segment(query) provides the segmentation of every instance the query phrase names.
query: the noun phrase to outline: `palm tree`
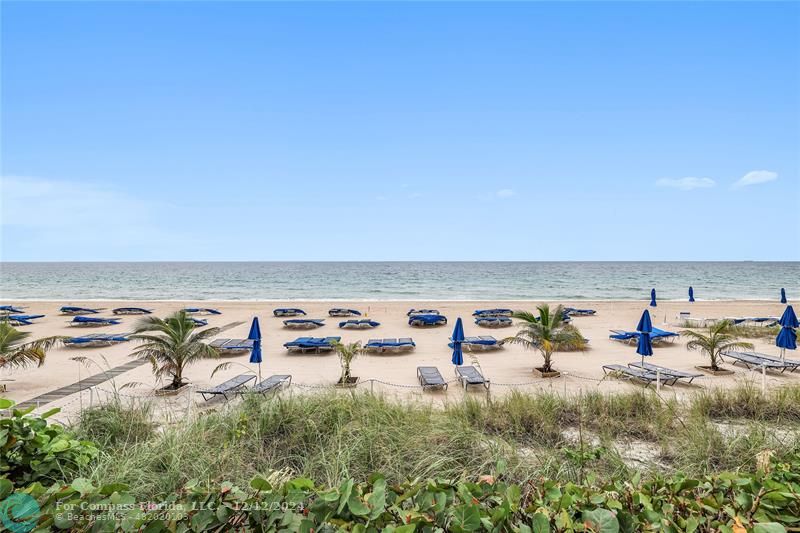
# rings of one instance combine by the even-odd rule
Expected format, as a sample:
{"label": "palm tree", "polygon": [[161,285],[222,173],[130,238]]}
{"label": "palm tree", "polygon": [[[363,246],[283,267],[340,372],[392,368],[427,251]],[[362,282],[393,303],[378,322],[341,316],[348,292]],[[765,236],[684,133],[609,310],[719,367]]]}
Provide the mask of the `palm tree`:
{"label": "palm tree", "polygon": [[45,360],[46,352],[62,341],[63,337],[53,336],[27,342],[24,341],[32,334],[17,330],[4,319],[0,324],[0,368],[22,368],[32,365],[42,366]]}
{"label": "palm tree", "polygon": [[732,328],[734,324],[727,320],[723,320],[709,327],[707,335],[701,332],[686,330],[681,332],[681,334],[691,339],[686,346],[688,350],[696,350],[709,357],[711,364],[711,369],[715,371],[719,370],[718,360],[721,360],[721,354],[729,350],[742,349],[746,349],[753,350],[753,343],[739,341]]}
{"label": "palm tree", "polygon": [[563,306],[559,305],[552,311],[547,303],[537,307],[538,316],[526,311],[517,311],[513,313],[512,317],[522,321],[522,326],[515,336],[506,339],[507,342],[519,344],[528,349],[537,349],[543,357],[544,363],[540,369],[543,373],[552,372],[552,354],[556,351],[582,348],[585,344],[584,338],[576,327],[565,323]]}
{"label": "palm tree", "polygon": [[141,319],[130,338],[143,342],[131,355],[151,362],[156,379],[171,378],[171,388],[176,389],[184,384],[183,374],[186,367],[202,359],[215,358],[219,356],[219,352],[204,341],[220,333],[223,329],[215,327],[198,330],[193,322],[183,309],[164,319],[150,316]]}
{"label": "palm tree", "polygon": [[339,383],[345,385],[349,383],[351,376],[351,362],[362,352],[361,341],[353,343],[344,344],[337,342],[334,343],[334,349],[339,357],[342,370]]}

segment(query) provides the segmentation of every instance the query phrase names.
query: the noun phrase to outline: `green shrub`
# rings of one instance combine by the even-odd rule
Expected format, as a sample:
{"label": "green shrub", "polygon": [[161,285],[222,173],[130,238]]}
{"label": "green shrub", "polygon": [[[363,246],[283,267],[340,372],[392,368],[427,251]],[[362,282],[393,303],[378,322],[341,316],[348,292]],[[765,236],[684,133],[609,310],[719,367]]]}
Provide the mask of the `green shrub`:
{"label": "green shrub", "polygon": [[[70,478],[72,472],[87,465],[99,452],[92,442],[78,440],[60,425],[49,425],[46,419],[60,410],[55,408],[39,416],[29,416],[34,407],[23,410],[13,409],[10,417],[0,418],[0,475],[11,484],[19,485],[39,481],[46,482]],[[13,408],[14,402],[7,399],[0,399],[0,410]]]}

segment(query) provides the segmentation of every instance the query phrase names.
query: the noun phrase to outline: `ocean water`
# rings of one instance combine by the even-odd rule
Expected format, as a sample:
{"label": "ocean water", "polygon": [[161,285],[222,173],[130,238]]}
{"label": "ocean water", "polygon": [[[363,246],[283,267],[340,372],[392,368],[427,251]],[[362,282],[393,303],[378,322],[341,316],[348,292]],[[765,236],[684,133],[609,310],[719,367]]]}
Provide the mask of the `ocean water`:
{"label": "ocean water", "polygon": [[785,287],[790,298],[800,294],[800,262],[229,262],[67,263],[20,263],[0,262],[0,300],[81,300],[104,299],[181,300],[568,300],[648,299],[651,287],[656,287],[660,299],[685,299],[689,284],[694,287],[696,298],[708,300],[741,299],[777,299],[781,287]]}

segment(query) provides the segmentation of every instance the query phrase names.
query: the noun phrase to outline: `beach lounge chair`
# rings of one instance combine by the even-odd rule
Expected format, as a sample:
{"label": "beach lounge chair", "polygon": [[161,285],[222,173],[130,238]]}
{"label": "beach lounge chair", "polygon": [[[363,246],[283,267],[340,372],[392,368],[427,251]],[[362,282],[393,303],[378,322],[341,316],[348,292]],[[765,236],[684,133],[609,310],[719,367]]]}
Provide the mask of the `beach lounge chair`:
{"label": "beach lounge chair", "polygon": [[95,317],[80,316],[76,316],[68,323],[72,326],[77,327],[99,327],[103,326],[116,325],[121,323],[119,319]]}
{"label": "beach lounge chair", "polygon": [[388,351],[392,352],[412,350],[416,345],[412,338],[388,338],[384,339],[370,339],[364,346],[364,350],[371,352],[378,352],[382,353]]}
{"label": "beach lounge chair", "polygon": [[456,376],[464,388],[466,390],[469,385],[482,385],[488,390],[490,387],[490,381],[484,377],[476,367],[472,366],[455,366],[455,372]]}
{"label": "beach lounge chair", "polygon": [[291,352],[298,352],[305,353],[310,352],[319,353],[332,351],[335,343],[340,341],[342,337],[327,337],[323,338],[311,337],[300,337],[292,341],[283,344],[283,346]]}
{"label": "beach lounge chair", "polygon": [[239,339],[219,338],[221,339],[216,339],[210,343],[210,346],[215,348],[219,351],[221,355],[239,355],[247,353],[251,351],[254,345],[254,341],[250,339]]}
{"label": "beach lounge chair", "polygon": [[[630,344],[637,343],[640,333],[636,331],[610,330],[611,332],[610,339]],[[679,337],[678,333],[666,331],[654,327],[650,337],[652,343],[669,342],[674,342],[675,339]]]}
{"label": "beach lounge chair", "polygon": [[566,315],[570,317],[583,316],[592,316],[596,314],[596,311],[591,309],[580,309],[568,307],[563,310]]}
{"label": "beach lounge chair", "polygon": [[513,324],[512,319],[507,317],[477,317],[475,320],[475,324],[482,327],[495,328],[509,327]]}
{"label": "beach lounge chair", "polygon": [[423,366],[419,366],[417,369],[417,377],[419,382],[423,388],[423,390],[434,389],[440,389],[442,388],[446,390],[448,388],[448,384],[441,375],[437,367]]}
{"label": "beach lounge chair", "polygon": [[306,312],[301,309],[297,308],[277,308],[273,310],[273,315],[276,317],[291,317],[301,315],[306,315]]}
{"label": "beach lounge chair", "polygon": [[494,309],[478,310],[473,312],[473,316],[478,317],[510,317],[513,313],[512,309],[499,308]]}
{"label": "beach lounge chair", "polygon": [[218,315],[223,314],[218,310],[210,308],[200,308],[190,307],[188,308],[184,308],[184,311],[189,314],[197,314]]}
{"label": "beach lounge chair", "polygon": [[117,344],[129,341],[128,335],[123,334],[93,334],[89,335],[72,337],[65,340],[63,344],[67,347],[89,348],[96,347],[103,347]]}
{"label": "beach lounge chair", "polygon": [[422,314],[425,315],[438,315],[440,314],[438,310],[432,309],[411,309],[407,312],[407,316],[418,315]]}
{"label": "beach lounge chair", "polygon": [[11,325],[16,326],[21,326],[32,325],[34,320],[45,317],[45,315],[14,314],[16,315],[7,315],[2,319],[8,321]]}
{"label": "beach lounge chair", "polygon": [[17,314],[24,313],[24,312],[23,308],[18,307],[11,305],[3,305],[1,306],[0,307],[0,314]]}
{"label": "beach lounge chair", "polygon": [[187,317],[187,319],[193,323],[195,327],[200,327],[208,325],[208,320],[206,319],[201,319],[193,317]]}
{"label": "beach lounge chair", "polygon": [[628,363],[628,366],[652,372],[662,377],[662,383],[664,377],[674,377],[676,380],[685,379],[689,384],[696,378],[704,376],[698,373],[690,373],[672,369],[661,366],[648,363],[636,362]]}
{"label": "beach lounge chair", "polygon": [[86,308],[82,307],[70,306],[62,306],[60,309],[61,314],[70,316],[88,314],[96,314],[100,312],[100,309]]}
{"label": "beach lounge chair", "polygon": [[[605,375],[612,375],[629,380],[637,380],[645,383],[647,387],[658,381],[658,377],[656,373],[648,370],[616,364],[609,364],[602,367]],[[661,383],[667,385],[674,385],[678,378],[662,375],[660,379]]]}
{"label": "beach lounge chair", "polygon": [[[475,336],[471,337],[466,337],[462,344],[462,348],[469,351],[474,351],[479,350],[483,351],[499,349],[503,347],[504,341],[502,340],[498,340],[492,336]],[[452,343],[450,343],[450,347],[452,348]]]}
{"label": "beach lounge chair", "polygon": [[275,391],[283,387],[291,384],[292,375],[273,375],[244,392],[249,393],[257,393],[264,394]]}
{"label": "beach lounge chair", "polygon": [[357,316],[361,316],[361,314],[358,310],[342,308],[333,308],[328,311],[330,317],[342,317]]}
{"label": "beach lounge chair", "polygon": [[415,327],[428,327],[446,325],[448,320],[445,316],[437,314],[416,314],[409,316],[408,324]]}
{"label": "beach lounge chair", "polygon": [[795,372],[800,366],[800,361],[789,359],[785,359],[781,360],[781,358],[764,354],[758,353],[759,356],[764,359],[784,363],[786,369],[791,372]]}
{"label": "beach lounge chair", "polygon": [[339,323],[339,328],[346,329],[371,329],[379,326],[379,323],[370,319],[350,319]]}
{"label": "beach lounge chair", "polygon": [[238,392],[250,382],[256,380],[256,376],[251,374],[242,374],[228,380],[216,386],[206,389],[202,389],[195,392],[202,395],[204,402],[218,395],[222,395],[228,401],[228,394]]}
{"label": "beach lounge chair", "polygon": [[283,321],[284,327],[291,329],[311,329],[318,328],[324,326],[324,319],[288,319]]}
{"label": "beach lounge chair", "polygon": [[722,354],[721,357],[731,360],[733,365],[740,364],[749,369],[764,367],[769,370],[778,370],[782,373],[789,369],[793,373],[798,367],[798,362],[789,360],[785,361],[754,352],[729,351]]}
{"label": "beach lounge chair", "polygon": [[141,315],[150,314],[153,312],[147,309],[136,307],[120,307],[112,310],[113,315]]}

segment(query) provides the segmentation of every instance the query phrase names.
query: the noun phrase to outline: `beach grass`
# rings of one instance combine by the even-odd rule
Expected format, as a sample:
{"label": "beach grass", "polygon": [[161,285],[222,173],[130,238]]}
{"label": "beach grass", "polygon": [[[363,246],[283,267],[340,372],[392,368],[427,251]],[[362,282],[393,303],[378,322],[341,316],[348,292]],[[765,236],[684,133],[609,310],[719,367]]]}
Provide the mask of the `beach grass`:
{"label": "beach grass", "polygon": [[549,393],[514,393],[498,399],[469,399],[442,407],[419,403],[404,403],[369,393],[353,392],[251,398],[174,423],[158,425],[149,406],[124,407],[119,401],[86,411],[76,428],[79,434],[102,444],[102,455],[81,474],[97,482],[126,482],[139,498],[164,497],[192,479],[209,486],[226,480],[243,486],[254,476],[305,476],[330,487],[348,478],[364,480],[377,471],[392,481],[429,478],[470,479],[491,471],[500,460],[507,464],[507,475],[516,482],[543,477],[578,482],[591,475],[606,479],[633,475],[634,471],[669,472],[679,470],[693,476],[724,469],[754,468],[757,453],[771,449],[779,458],[800,450],[800,387],[787,387],[762,396],[757,389],[744,385],[734,389],[699,392],[686,402],[665,401],[649,390],[613,395],[590,393],[567,397]]}

